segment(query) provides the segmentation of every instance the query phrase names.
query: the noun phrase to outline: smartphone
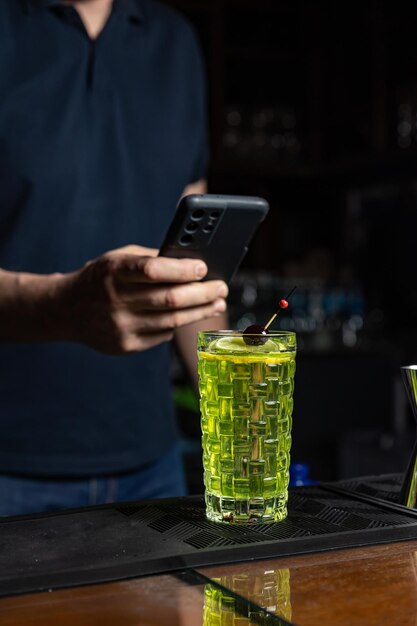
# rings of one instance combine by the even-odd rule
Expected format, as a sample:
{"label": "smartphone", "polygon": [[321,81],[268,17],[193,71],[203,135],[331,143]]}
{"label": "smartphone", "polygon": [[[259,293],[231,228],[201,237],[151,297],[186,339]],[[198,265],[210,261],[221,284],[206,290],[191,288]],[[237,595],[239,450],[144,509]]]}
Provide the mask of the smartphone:
{"label": "smartphone", "polygon": [[204,260],[208,267],[208,273],[205,279],[221,279],[228,284],[240,265],[248,249],[249,244],[257,229],[268,213],[269,205],[264,199],[258,197],[206,194],[192,194],[182,198],[160,249],[160,256],[179,258],[196,258]]}

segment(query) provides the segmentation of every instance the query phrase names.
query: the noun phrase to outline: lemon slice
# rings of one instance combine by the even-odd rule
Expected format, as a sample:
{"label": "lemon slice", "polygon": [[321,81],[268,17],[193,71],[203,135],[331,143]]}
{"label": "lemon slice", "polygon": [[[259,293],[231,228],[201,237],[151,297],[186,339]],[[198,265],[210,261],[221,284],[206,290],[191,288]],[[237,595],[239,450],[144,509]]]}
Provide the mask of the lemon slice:
{"label": "lemon slice", "polygon": [[242,337],[225,337],[213,341],[210,345],[209,350],[217,352],[221,351],[237,353],[241,352],[248,353],[265,353],[274,352],[276,353],[280,351],[279,347],[272,339],[268,339],[263,345],[249,345],[244,341]]}
{"label": "lemon slice", "polygon": [[226,337],[214,340],[210,345],[210,350],[216,351],[221,350],[234,352],[238,352],[247,351],[247,346],[244,341],[242,337]]}

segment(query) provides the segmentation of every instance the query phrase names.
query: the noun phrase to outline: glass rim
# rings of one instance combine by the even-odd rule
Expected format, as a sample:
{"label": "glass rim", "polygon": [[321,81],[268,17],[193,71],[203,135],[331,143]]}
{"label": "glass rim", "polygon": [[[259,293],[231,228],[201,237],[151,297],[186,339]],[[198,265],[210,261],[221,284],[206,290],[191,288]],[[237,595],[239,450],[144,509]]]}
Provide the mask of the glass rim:
{"label": "glass rim", "polygon": [[[203,336],[210,335],[217,335],[220,337],[228,336],[237,337],[242,337],[245,331],[229,330],[204,330],[202,331],[198,331],[198,334]],[[280,330],[278,331],[269,331],[264,335],[267,337],[278,337],[276,336],[287,337],[296,336],[296,333],[293,331],[284,331]],[[260,333],[245,333],[245,336],[257,337],[263,335]]]}

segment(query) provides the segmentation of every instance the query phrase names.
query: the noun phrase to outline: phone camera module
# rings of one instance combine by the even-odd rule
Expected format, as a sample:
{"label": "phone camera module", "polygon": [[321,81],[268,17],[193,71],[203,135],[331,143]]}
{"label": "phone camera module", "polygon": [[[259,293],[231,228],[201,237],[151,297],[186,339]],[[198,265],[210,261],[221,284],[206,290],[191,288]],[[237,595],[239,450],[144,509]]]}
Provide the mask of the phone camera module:
{"label": "phone camera module", "polygon": [[203,218],[205,214],[204,210],[200,209],[198,209],[194,211],[193,212],[191,215],[192,219],[197,221],[202,219]]}

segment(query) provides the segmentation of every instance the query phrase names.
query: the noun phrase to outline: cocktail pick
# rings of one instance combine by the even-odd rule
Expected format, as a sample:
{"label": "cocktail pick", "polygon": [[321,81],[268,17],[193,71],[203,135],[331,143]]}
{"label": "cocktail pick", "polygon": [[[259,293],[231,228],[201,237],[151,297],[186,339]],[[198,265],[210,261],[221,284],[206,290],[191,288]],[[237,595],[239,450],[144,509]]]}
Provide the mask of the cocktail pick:
{"label": "cocktail pick", "polygon": [[268,329],[272,323],[283,309],[287,309],[289,305],[288,301],[291,296],[294,292],[298,286],[295,285],[288,294],[285,299],[281,299],[279,302],[279,307],[277,311],[273,314],[265,326],[262,326],[257,324],[251,325],[246,328],[243,333],[243,339],[247,345],[263,345],[267,340]]}

